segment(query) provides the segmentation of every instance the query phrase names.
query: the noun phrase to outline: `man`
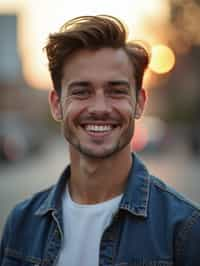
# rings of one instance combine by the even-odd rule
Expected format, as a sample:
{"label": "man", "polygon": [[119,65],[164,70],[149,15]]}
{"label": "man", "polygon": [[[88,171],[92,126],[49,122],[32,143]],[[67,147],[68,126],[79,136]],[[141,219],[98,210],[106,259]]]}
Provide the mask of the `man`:
{"label": "man", "polygon": [[140,45],[133,42],[127,42],[126,30],[123,25],[118,19],[108,16],[86,16],[76,18],[68,22],[61,28],[60,32],[50,35],[46,48],[49,63],[49,67],[54,87],[49,96],[50,107],[54,118],[61,123],[65,139],[69,142],[70,162],[56,185],[17,205],[10,215],[6,224],[2,241],[0,262],[2,266],[54,265],[61,266],[95,266],[99,265],[138,266],[200,266],[199,246],[200,240],[200,210],[158,179],[150,175],[143,163],[130,150],[130,143],[134,130],[135,119],[141,118],[146,98],[142,83],[143,75],[149,60],[147,52]]}

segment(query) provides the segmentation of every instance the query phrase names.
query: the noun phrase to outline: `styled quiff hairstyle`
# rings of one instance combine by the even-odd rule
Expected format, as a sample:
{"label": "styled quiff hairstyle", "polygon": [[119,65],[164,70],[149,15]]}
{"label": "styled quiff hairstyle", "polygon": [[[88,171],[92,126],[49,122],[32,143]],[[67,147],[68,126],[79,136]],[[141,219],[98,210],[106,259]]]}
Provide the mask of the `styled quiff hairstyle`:
{"label": "styled quiff hairstyle", "polygon": [[68,21],[61,27],[59,32],[50,34],[47,44],[45,47],[49,63],[49,69],[54,88],[60,96],[61,92],[61,85],[63,66],[68,57],[69,57],[76,52],[83,49],[95,50],[107,47],[116,49],[121,47],[126,52],[133,66],[133,73],[136,83],[136,95],[141,88],[144,72],[148,65],[149,61],[149,56],[147,51],[139,43],[130,41],[127,40],[128,34],[126,28],[118,18],[106,15],[98,15],[96,16],[80,16]]}

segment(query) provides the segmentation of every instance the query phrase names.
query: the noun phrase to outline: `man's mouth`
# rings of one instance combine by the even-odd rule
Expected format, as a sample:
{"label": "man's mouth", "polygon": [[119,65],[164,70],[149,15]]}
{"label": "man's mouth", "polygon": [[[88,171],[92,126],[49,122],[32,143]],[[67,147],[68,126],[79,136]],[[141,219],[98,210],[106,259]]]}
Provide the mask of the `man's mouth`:
{"label": "man's mouth", "polygon": [[112,123],[108,124],[109,123],[102,124],[104,123],[99,124],[95,123],[85,123],[87,124],[82,124],[82,128],[90,135],[100,137],[100,136],[104,136],[109,134],[118,126],[120,125],[118,125],[113,123],[112,125]]}
{"label": "man's mouth", "polygon": [[109,125],[101,125],[89,124],[91,125],[86,125],[85,128],[86,131],[91,132],[108,132],[112,130],[113,128],[113,126]]}

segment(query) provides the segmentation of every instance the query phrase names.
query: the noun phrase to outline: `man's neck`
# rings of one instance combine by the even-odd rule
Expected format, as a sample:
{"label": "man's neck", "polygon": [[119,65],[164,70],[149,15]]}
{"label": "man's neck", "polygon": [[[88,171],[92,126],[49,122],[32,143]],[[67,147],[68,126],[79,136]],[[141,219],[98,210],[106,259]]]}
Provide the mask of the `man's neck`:
{"label": "man's neck", "polygon": [[83,204],[93,204],[105,201],[110,199],[123,193],[126,185],[128,174],[132,164],[132,157],[130,151],[127,146],[125,149],[114,155],[108,158],[104,159],[94,159],[86,157],[78,153],[72,149],[70,149],[71,159],[71,175],[69,181],[69,191],[73,200],[78,203]]}

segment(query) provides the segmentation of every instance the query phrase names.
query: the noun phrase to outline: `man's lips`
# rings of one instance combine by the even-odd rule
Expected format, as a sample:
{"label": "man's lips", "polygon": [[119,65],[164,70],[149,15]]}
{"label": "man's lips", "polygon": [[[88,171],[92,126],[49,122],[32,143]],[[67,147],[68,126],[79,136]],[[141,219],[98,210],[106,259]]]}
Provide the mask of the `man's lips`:
{"label": "man's lips", "polygon": [[81,126],[89,135],[96,136],[104,136],[110,134],[115,128],[119,126],[119,124],[115,123],[96,123],[92,122],[94,123],[86,123],[81,125]]}
{"label": "man's lips", "polygon": [[112,127],[114,126],[110,125],[107,124],[103,125],[89,124],[87,125],[83,128],[87,131],[92,132],[108,132],[112,130],[114,128]]}

